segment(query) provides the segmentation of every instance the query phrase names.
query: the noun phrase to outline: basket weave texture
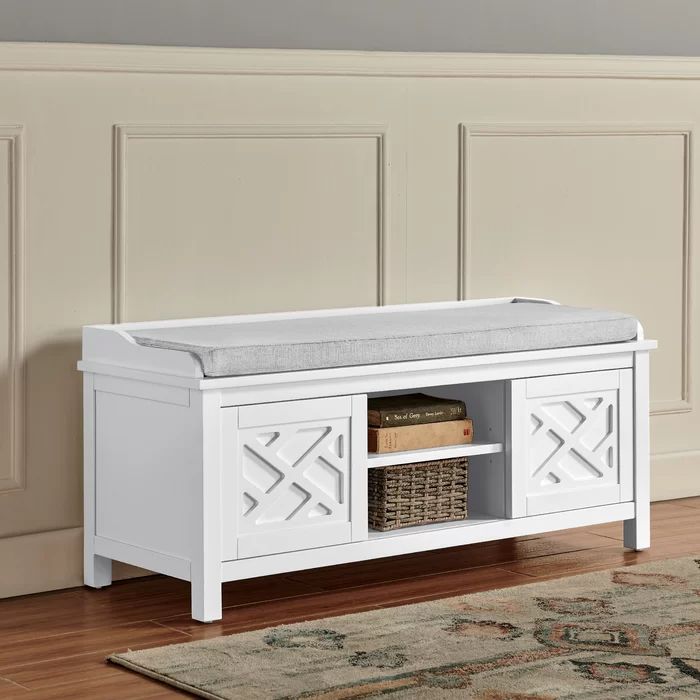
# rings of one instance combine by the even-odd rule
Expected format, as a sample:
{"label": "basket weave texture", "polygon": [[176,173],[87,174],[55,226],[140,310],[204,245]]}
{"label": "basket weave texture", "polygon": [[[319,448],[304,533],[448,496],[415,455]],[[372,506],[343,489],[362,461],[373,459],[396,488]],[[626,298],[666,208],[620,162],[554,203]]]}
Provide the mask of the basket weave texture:
{"label": "basket weave texture", "polygon": [[466,457],[428,461],[410,465],[401,465],[370,469],[368,476],[368,504],[369,526],[377,531],[387,531],[412,526],[467,518],[467,484],[468,462]]}

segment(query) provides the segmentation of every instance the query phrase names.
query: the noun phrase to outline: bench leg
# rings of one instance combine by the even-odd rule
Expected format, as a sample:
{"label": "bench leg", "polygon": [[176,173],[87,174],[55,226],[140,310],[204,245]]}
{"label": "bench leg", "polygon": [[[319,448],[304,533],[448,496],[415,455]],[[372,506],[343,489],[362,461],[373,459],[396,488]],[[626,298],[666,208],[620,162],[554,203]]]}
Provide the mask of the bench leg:
{"label": "bench leg", "polygon": [[96,588],[101,588],[111,585],[112,581],[112,560],[95,554],[86,552],[84,559],[84,585]]}
{"label": "bench leg", "polygon": [[650,510],[649,503],[636,504],[636,517],[623,522],[623,539],[625,547],[634,550],[639,551],[650,548]]}
{"label": "bench leg", "polygon": [[220,579],[217,579],[212,576],[208,577],[203,576],[201,571],[196,573],[193,571],[191,586],[191,610],[192,618],[199,621],[207,623],[222,619],[222,584]]}
{"label": "bench leg", "polygon": [[222,458],[221,453],[221,396],[219,391],[191,391],[191,405],[201,433],[202,446],[199,491],[196,495],[195,525],[197,529],[195,539],[195,548],[191,563],[191,590],[192,618],[202,622],[210,622],[221,619],[222,615],[221,471]]}
{"label": "bench leg", "polygon": [[650,461],[649,422],[649,363],[648,352],[636,352],[634,363],[634,487],[635,518],[624,521],[623,538],[624,546],[637,551],[650,548]]}
{"label": "bench leg", "polygon": [[85,372],[83,379],[84,395],[83,399],[84,409],[84,526],[83,547],[84,585],[96,588],[102,588],[112,584],[112,560],[95,554],[94,548],[95,526],[95,412],[94,375]]}

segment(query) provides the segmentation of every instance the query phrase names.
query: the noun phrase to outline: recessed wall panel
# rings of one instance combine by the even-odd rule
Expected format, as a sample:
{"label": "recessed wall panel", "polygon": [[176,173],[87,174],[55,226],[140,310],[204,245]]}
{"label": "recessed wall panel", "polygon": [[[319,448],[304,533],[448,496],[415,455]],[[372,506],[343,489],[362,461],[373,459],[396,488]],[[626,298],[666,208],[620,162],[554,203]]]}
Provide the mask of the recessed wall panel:
{"label": "recessed wall panel", "polygon": [[377,304],[381,297],[381,198],[382,186],[380,138],[367,132],[352,135],[315,133],[246,134],[221,132],[124,137],[120,209],[122,217],[117,230],[120,253],[117,274],[120,318],[132,320],[228,314],[259,311]]}
{"label": "recessed wall panel", "polygon": [[11,221],[10,142],[0,138],[0,307],[0,487],[11,485],[14,480],[11,453],[12,430],[10,421],[11,411],[11,384],[12,380],[11,353],[12,336],[10,306],[10,249]]}
{"label": "recessed wall panel", "polygon": [[[24,488],[25,472],[23,441],[23,422],[24,388],[22,378],[23,327],[22,308],[23,275],[22,254],[21,140],[21,127],[0,127],[0,493]],[[0,517],[0,532],[4,528]]]}
{"label": "recessed wall panel", "polygon": [[647,336],[660,341],[652,363],[652,408],[658,412],[689,409],[686,288],[688,283],[687,232],[687,135],[679,132],[608,130],[504,130],[475,129],[465,132],[464,288],[469,297],[524,295],[556,299],[563,303],[628,311],[641,319]]}

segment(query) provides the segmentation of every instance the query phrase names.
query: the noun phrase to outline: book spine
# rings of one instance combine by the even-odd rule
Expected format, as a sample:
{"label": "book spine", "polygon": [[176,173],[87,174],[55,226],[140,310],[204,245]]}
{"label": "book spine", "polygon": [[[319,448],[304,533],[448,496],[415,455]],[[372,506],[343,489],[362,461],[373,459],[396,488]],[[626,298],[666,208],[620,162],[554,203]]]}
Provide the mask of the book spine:
{"label": "book spine", "polygon": [[368,412],[368,418],[371,426],[381,428],[408,425],[416,425],[447,421],[458,420],[466,418],[466,408],[464,402],[449,406],[429,406],[400,411],[392,410],[372,410]]}
{"label": "book spine", "polygon": [[368,451],[375,453],[386,453],[430,448],[471,443],[473,439],[473,425],[471,419],[464,419],[433,423],[385,428],[368,428]]}

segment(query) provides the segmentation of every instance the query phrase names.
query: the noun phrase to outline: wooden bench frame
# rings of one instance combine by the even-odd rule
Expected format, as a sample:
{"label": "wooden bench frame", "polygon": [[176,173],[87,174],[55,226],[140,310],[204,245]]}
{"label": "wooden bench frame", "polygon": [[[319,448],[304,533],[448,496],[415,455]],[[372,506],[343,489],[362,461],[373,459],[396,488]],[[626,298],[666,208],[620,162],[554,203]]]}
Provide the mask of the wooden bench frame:
{"label": "wooden bench frame", "polygon": [[[650,547],[649,494],[649,353],[657,342],[645,339],[640,325],[636,340],[620,343],[247,376],[206,378],[197,359],[189,353],[138,346],[128,332],[139,328],[301,318],[322,315],[368,313],[366,308],[89,326],[83,332],[84,415],[85,584],[97,588],[110,585],[113,559],[192,582],[192,617],[203,622],[221,619],[221,582],[620,520],[624,520],[624,546],[637,550]],[[454,454],[470,455],[469,520],[382,533],[368,532],[366,512],[366,470],[397,462],[407,463]],[[474,445],[387,456],[366,454],[366,395],[418,389],[465,397],[476,424]],[[600,441],[611,469],[587,467],[601,479],[568,480],[568,474],[554,469],[540,488],[525,457],[532,433],[523,426],[545,406],[561,401],[580,423],[602,419],[591,413],[604,399],[611,432]],[[259,465],[277,459],[259,438],[264,434],[289,436],[313,429],[339,436],[339,443],[315,448],[316,465],[303,463],[294,477],[291,461]],[[270,499],[268,494],[293,477],[304,509],[263,521],[247,519],[244,511],[280,503],[290,494]],[[513,301],[509,298],[415,305],[411,308],[440,309]],[[547,426],[554,439],[577,447],[576,429]],[[392,313],[406,306],[372,308],[373,314]],[[258,466],[242,466],[252,451]],[[580,451],[598,460],[585,444]],[[303,523],[294,519],[304,511]],[[274,483],[268,489],[266,473]]]}

